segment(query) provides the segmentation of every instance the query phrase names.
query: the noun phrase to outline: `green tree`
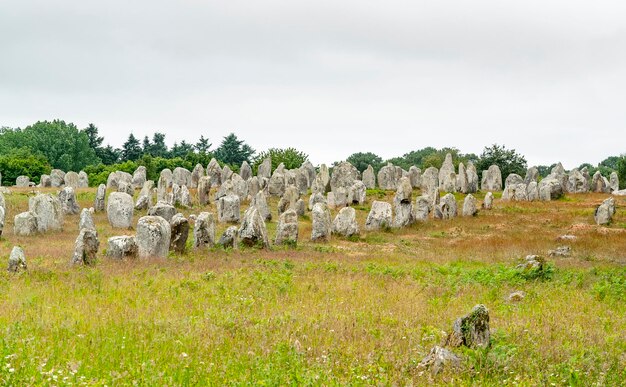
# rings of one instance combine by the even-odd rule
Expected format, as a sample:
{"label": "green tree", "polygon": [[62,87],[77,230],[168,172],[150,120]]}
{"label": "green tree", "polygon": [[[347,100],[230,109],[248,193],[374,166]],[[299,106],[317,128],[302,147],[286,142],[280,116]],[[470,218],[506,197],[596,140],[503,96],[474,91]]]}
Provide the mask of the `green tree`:
{"label": "green tree", "polygon": [[397,157],[389,159],[388,162],[390,162],[394,165],[399,166],[406,170],[407,170],[414,165],[419,168],[423,169],[423,159],[427,156],[433,153],[437,153],[437,149],[430,147],[426,147],[421,149],[414,151],[409,152],[400,157]]}
{"label": "green tree", "polygon": [[525,157],[517,152],[513,149],[507,149],[502,145],[494,144],[489,147],[485,147],[476,166],[478,171],[486,170],[492,165],[497,165],[501,171],[504,180],[510,173],[515,173],[521,176],[524,176],[527,168],[527,163]]}
{"label": "green tree", "polygon": [[150,155],[151,147],[152,145],[148,136],[146,135],[143,140],[142,145],[142,155],[146,155],[146,154]]}
{"label": "green tree", "polygon": [[52,168],[45,157],[40,154],[33,154],[29,148],[15,148],[9,152],[0,156],[0,170],[2,173],[2,182],[6,185],[14,185],[17,177],[22,175],[27,176],[38,185],[41,174],[49,174]]}
{"label": "green tree", "polygon": [[251,157],[255,154],[255,150],[253,149],[242,140],[239,140],[235,134],[232,133],[224,137],[219,147],[215,151],[215,156],[217,160],[229,165],[239,167],[242,163],[244,161],[250,162]]}
{"label": "green tree", "polygon": [[308,155],[291,147],[289,148],[271,148],[255,156],[252,163],[253,172],[256,173],[258,167],[267,157],[271,157],[272,163],[272,172],[276,169],[280,163],[283,163],[287,169],[294,169],[298,168],[308,159]]}
{"label": "green tree", "polygon": [[97,127],[92,123],[90,123],[87,128],[83,129],[82,131],[87,135],[90,147],[96,151],[100,148],[103,142],[104,138],[100,136],[99,135],[99,131]]}
{"label": "green tree", "polygon": [[165,142],[165,134],[156,131],[153,135],[152,142],[149,150],[149,154],[154,157],[168,157],[168,148]]}
{"label": "green tree", "polygon": [[180,144],[176,143],[174,143],[174,144],[169,152],[169,157],[172,158],[180,157],[181,158],[185,158],[189,153],[193,153],[194,149],[194,145],[190,144],[183,140]]}
{"label": "green tree", "polygon": [[212,145],[212,144],[207,141],[209,140],[202,135],[201,134],[200,138],[194,146],[195,149],[199,154],[204,155],[208,154]]}
{"label": "green tree", "polygon": [[101,162],[105,165],[111,165],[116,163],[119,161],[121,154],[120,150],[112,147],[111,145],[107,145],[106,147],[102,148],[99,153],[99,158],[100,156]]}
{"label": "green tree", "polygon": [[140,145],[139,140],[134,136],[131,132],[127,140],[123,145],[121,152],[121,159],[124,161],[134,161],[140,158],[142,154],[142,149]]}
{"label": "green tree", "polygon": [[378,172],[383,165],[383,161],[381,157],[371,152],[358,152],[350,155],[346,160],[358,169],[361,173],[367,169],[368,165],[372,166],[375,172]]}

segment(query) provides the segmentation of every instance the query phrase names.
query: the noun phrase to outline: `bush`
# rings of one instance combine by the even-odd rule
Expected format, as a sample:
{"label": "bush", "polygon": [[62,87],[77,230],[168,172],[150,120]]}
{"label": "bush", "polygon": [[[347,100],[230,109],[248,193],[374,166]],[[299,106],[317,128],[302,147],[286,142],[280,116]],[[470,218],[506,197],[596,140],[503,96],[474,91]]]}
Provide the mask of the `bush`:
{"label": "bush", "polygon": [[39,154],[34,154],[26,148],[20,148],[14,150],[7,154],[0,156],[0,173],[2,173],[2,182],[10,185],[14,185],[17,177],[23,175],[29,177],[32,182],[39,183],[42,174],[49,174],[52,168],[45,157]]}

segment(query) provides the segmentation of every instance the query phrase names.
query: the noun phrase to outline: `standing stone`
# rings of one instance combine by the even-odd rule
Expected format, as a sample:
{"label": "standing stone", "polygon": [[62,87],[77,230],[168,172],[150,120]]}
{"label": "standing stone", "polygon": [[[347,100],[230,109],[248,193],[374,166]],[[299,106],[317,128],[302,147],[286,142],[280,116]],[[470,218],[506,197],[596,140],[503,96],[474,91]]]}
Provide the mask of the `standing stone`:
{"label": "standing stone", "polygon": [[526,190],[527,194],[527,200],[530,201],[535,201],[539,200],[539,191],[537,182],[533,181],[531,181],[528,185]]}
{"label": "standing stone", "polygon": [[144,185],[147,180],[147,171],[145,166],[139,166],[134,172],[132,176],[132,179],[131,184],[134,190],[135,189],[141,189]]}
{"label": "standing stone", "polygon": [[312,210],[314,205],[318,203],[322,203],[327,204],[326,198],[320,193],[313,193],[310,197],[308,205],[308,209],[311,211]]}
{"label": "standing stone", "polygon": [[185,186],[190,187],[192,184],[192,175],[191,171],[181,167],[176,167],[173,172],[172,180],[172,184],[178,184],[180,187]]}
{"label": "standing stone", "polygon": [[74,253],[71,260],[70,264],[79,264],[91,266],[96,264],[96,258],[100,243],[95,229],[83,228],[80,231],[75,243]]}
{"label": "standing stone", "polygon": [[412,188],[416,189],[421,187],[421,170],[415,166],[411,166],[409,169],[408,174]]}
{"label": "standing stone", "polygon": [[202,165],[198,163],[194,168],[191,174],[191,187],[189,188],[197,188],[199,183],[200,179],[205,176],[204,169]]}
{"label": "standing stone", "polygon": [[428,167],[422,175],[421,187],[422,193],[426,193],[430,196],[433,191],[438,190],[439,184],[439,173],[437,168],[433,167]]}
{"label": "standing stone", "polygon": [[519,174],[512,173],[507,176],[507,177],[505,181],[505,187],[521,184],[524,184],[524,181]]}
{"label": "standing stone", "polygon": [[325,204],[319,203],[314,205],[312,212],[312,228],[311,241],[326,241],[330,238],[331,230],[331,223],[330,212]]}
{"label": "standing stone", "polygon": [[231,248],[236,249],[238,246],[238,241],[237,237],[238,233],[238,228],[235,226],[229,226],[224,232],[216,244],[224,248]]}
{"label": "standing stone", "polygon": [[591,190],[592,192],[601,193],[609,193],[610,187],[609,189],[609,184],[606,179],[602,176],[600,171],[596,171],[593,176],[591,184]]}
{"label": "standing stone", "polygon": [[191,196],[189,190],[186,185],[183,185],[180,189],[178,200],[179,205],[185,208],[190,208],[192,205]]}
{"label": "standing stone", "polygon": [[534,181],[536,184],[539,180],[539,172],[538,168],[535,167],[527,168],[526,175],[523,182],[527,185]]}
{"label": "standing stone", "polygon": [[195,222],[194,227],[194,248],[199,248],[212,247],[215,243],[215,224],[214,219],[212,214],[208,212],[201,212],[198,216]]}
{"label": "standing stone", "polygon": [[165,202],[157,202],[155,206],[149,208],[148,213],[149,216],[159,216],[163,218],[167,221],[170,222],[174,216],[177,212],[176,208],[170,204]]}
{"label": "standing stone", "polygon": [[424,195],[417,197],[414,207],[414,219],[417,221],[423,221],[421,222],[427,221],[430,213],[432,209],[432,205],[431,200],[428,196]]}
{"label": "standing stone", "polygon": [[96,195],[94,203],[94,210],[97,212],[101,212],[105,210],[105,205],[106,187],[104,184],[100,184],[97,189]]}
{"label": "standing stone", "polygon": [[474,307],[468,315],[458,318],[453,325],[453,330],[447,338],[447,345],[454,347],[465,346],[469,348],[488,348],[490,344],[489,311],[484,305],[480,304]]}
{"label": "standing stone", "polygon": [[374,189],[376,186],[376,182],[375,173],[373,167],[370,165],[368,165],[367,169],[363,171],[362,180],[363,183],[367,189]]}
{"label": "standing stone", "polygon": [[465,198],[462,211],[463,216],[467,217],[470,216],[476,216],[478,212],[477,203],[477,202],[473,195],[469,194],[465,197]]}
{"label": "standing stone", "polygon": [[133,199],[129,194],[121,192],[114,192],[109,195],[107,207],[107,215],[110,225],[115,228],[130,228],[132,225],[132,220],[134,209]]}
{"label": "standing stone", "polygon": [[566,193],[568,181],[568,176],[562,164],[559,162],[551,171],[550,176],[558,180],[561,186],[561,191]]}
{"label": "standing stone", "polygon": [[348,192],[344,187],[339,187],[334,191],[328,192],[327,201],[328,207],[333,209],[340,208],[344,207],[348,205]]}
{"label": "standing stone", "polygon": [[482,204],[482,208],[487,210],[491,210],[493,205],[493,194],[490,192],[488,192],[485,196],[484,200]]}
{"label": "standing stone", "polygon": [[218,200],[217,205],[218,221],[221,223],[238,223],[240,219],[240,202],[239,197],[235,195],[230,194],[222,197]]}
{"label": "standing stone", "polygon": [[171,196],[172,197],[168,198],[168,202],[172,205],[175,206],[180,203],[181,195],[181,186],[175,183],[172,184],[172,189]]}
{"label": "standing stone", "polygon": [[354,208],[350,207],[343,207],[339,212],[335,218],[332,223],[332,233],[341,235],[345,237],[348,237],[359,234],[359,228],[356,219],[356,212]]}
{"label": "standing stone", "polygon": [[298,199],[295,204],[295,208],[294,208],[298,216],[303,216],[305,213],[306,207],[305,203],[303,199]]}
{"label": "standing stone", "polygon": [[108,174],[106,186],[107,190],[111,190],[113,189],[117,190],[119,181],[118,180],[118,176],[116,172],[112,172]]}
{"label": "standing stone", "polygon": [[369,231],[378,230],[385,227],[392,227],[392,207],[390,203],[379,201],[373,201],[371,209],[367,217],[365,225],[365,229]]}
{"label": "standing stone", "polygon": [[326,189],[321,175],[319,173],[314,180],[312,186],[311,184],[311,189],[312,193],[317,193],[322,194],[322,195],[326,193]]}
{"label": "standing stone", "polygon": [[231,177],[231,181],[234,193],[240,198],[240,202],[245,201],[248,197],[248,185],[247,181],[242,178],[239,174],[233,173]]}
{"label": "standing stone", "polygon": [[154,182],[151,180],[149,180],[144,182],[135,205],[135,210],[145,210],[152,207],[152,199],[154,186]]}
{"label": "standing stone", "polygon": [[78,174],[79,178],[78,184],[78,188],[87,188],[89,185],[89,179],[87,173],[81,170]]}
{"label": "standing stone", "polygon": [[5,224],[5,220],[6,212],[5,207],[4,205],[0,205],[0,236],[2,235]]}
{"label": "standing stone", "polygon": [[333,168],[333,172],[330,181],[331,192],[336,192],[339,188],[343,188],[347,192],[350,187],[354,184],[355,180],[357,180],[359,176],[359,172],[353,165],[345,161],[340,163]]}
{"label": "standing stone", "polygon": [[60,203],[64,214],[79,214],[80,208],[78,205],[76,197],[74,190],[71,186],[66,186],[59,192],[58,197]]}
{"label": "standing stone", "polygon": [[306,175],[308,180],[308,188],[310,188],[314,180],[315,180],[316,174],[315,168],[309,160],[307,160],[302,164],[301,169]]}
{"label": "standing stone", "polygon": [[50,174],[51,184],[52,187],[60,187],[65,183],[64,179],[66,173],[61,170],[57,169],[53,169]]}
{"label": "standing stone", "polygon": [[322,187],[324,187],[324,193],[328,192],[331,188],[330,183],[330,175],[329,170],[326,164],[321,164],[319,168],[319,172],[318,175],[320,176],[320,180],[322,184]]}
{"label": "standing stone", "polygon": [[139,219],[137,225],[136,239],[138,255],[142,259],[157,258],[166,259],[169,251],[171,236],[171,228],[168,221],[159,216],[144,216]]}
{"label": "standing stone", "polygon": [[14,218],[14,234],[17,236],[29,236],[38,233],[37,218],[35,214],[29,211],[18,214]]}
{"label": "standing stone", "polygon": [[396,190],[398,182],[398,177],[396,173],[396,168],[390,163],[380,169],[377,176],[378,184],[379,188],[385,190]]}
{"label": "standing stone", "polygon": [[613,198],[609,198],[604,200],[602,204],[596,208],[594,215],[595,222],[599,225],[609,225],[612,221],[612,217],[615,212],[615,202]]}
{"label": "standing stone", "polygon": [[219,164],[215,158],[212,158],[207,166],[206,171],[206,175],[210,178],[211,188],[220,186],[222,180],[221,178],[222,170]]}
{"label": "standing stone", "polygon": [[269,179],[272,175],[272,166],[271,157],[267,157],[259,166],[258,168],[257,175],[259,178],[264,178]]}
{"label": "standing stone", "polygon": [[108,245],[106,253],[107,257],[120,260],[130,258],[135,258],[137,254],[137,247],[136,238],[133,236],[115,236],[108,239]]}
{"label": "standing stone", "polygon": [[258,176],[252,176],[248,181],[247,179],[248,187],[248,197],[250,200],[254,198],[259,191],[261,190],[261,187]]}
{"label": "standing stone", "polygon": [[284,193],[278,203],[278,213],[279,215],[289,209],[295,209],[295,205],[300,195],[298,190],[295,186],[291,185],[286,188]]}
{"label": "standing stone", "polygon": [[79,224],[79,230],[86,228],[87,229],[94,229],[95,231],[95,225],[92,214],[93,212],[93,208],[91,209],[83,208],[80,215]]}
{"label": "standing stone", "polygon": [[70,172],[67,172],[64,178],[65,184],[66,187],[70,187],[74,189],[78,188],[79,184],[79,177],[77,173],[72,171],[68,171]]}
{"label": "standing stone", "polygon": [[126,181],[119,181],[117,191],[119,192],[123,192],[128,194],[132,197],[134,194],[134,190],[131,183],[129,183]]}
{"label": "standing stone", "polygon": [[30,180],[28,176],[18,176],[16,180],[16,187],[29,187],[30,185]]}
{"label": "standing stone", "polygon": [[439,177],[438,175],[439,183],[439,189],[445,192],[455,192],[456,188],[456,177],[455,170],[451,154],[447,153],[445,157],[444,161],[439,171]]}
{"label": "standing stone", "polygon": [[451,219],[457,216],[457,205],[456,200],[453,194],[449,193],[442,198],[441,198],[439,206],[436,208],[435,217],[441,219]]}
{"label": "standing stone", "polygon": [[609,185],[610,192],[619,191],[619,181],[618,174],[614,171],[610,174]]}
{"label": "standing stone", "polygon": [[62,208],[58,198],[54,197],[50,194],[38,194],[38,195],[29,199],[29,211],[33,213],[37,218],[37,227],[39,232],[44,233],[49,230],[61,230],[62,228],[64,216]]}
{"label": "standing stone", "polygon": [[423,369],[430,370],[432,376],[435,376],[447,368],[454,370],[461,370],[461,358],[453,352],[445,348],[438,346],[434,346],[427,356],[418,364],[417,369],[419,370]]}
{"label": "standing stone", "polygon": [[466,167],[467,189],[467,193],[474,193],[478,192],[479,182],[478,174],[474,165],[471,161],[468,161]]}
{"label": "standing stone", "polygon": [[393,226],[397,228],[408,226],[414,222],[413,214],[412,195],[412,187],[408,177],[402,177],[399,181],[394,199],[394,205],[396,216]]}
{"label": "standing stone", "polygon": [[457,191],[460,192],[467,194],[468,192],[467,176],[466,169],[463,163],[461,162],[460,161],[458,169],[457,182],[456,180],[457,186]]}
{"label": "standing stone", "polygon": [[563,190],[562,186],[561,181],[555,178],[551,177],[553,175],[550,175],[540,181],[538,188],[539,194],[539,200],[546,201],[555,200],[559,198],[563,195]]}
{"label": "standing stone", "polygon": [[354,204],[363,205],[366,200],[366,187],[364,183],[360,180],[356,180],[353,185],[349,189],[348,196],[347,200],[348,204]]}
{"label": "standing stone", "polygon": [[210,195],[211,181],[209,176],[201,176],[198,182],[198,186],[197,190],[198,194],[198,201],[200,205],[205,205],[209,204],[210,200]]}
{"label": "standing stone", "polygon": [[251,205],[244,214],[241,226],[238,232],[238,237],[243,244],[247,246],[253,246],[257,245],[268,249],[270,246],[265,222],[257,208]]}
{"label": "standing stone", "polygon": [[185,250],[189,232],[189,223],[188,219],[184,217],[182,213],[177,213],[170,222],[171,235],[170,238],[170,249],[178,253],[183,253]]}
{"label": "standing stone", "polygon": [[223,169],[222,167],[221,178],[221,183],[223,184],[225,181],[230,180],[233,173],[229,166],[228,165],[224,165]]}
{"label": "standing stone", "polygon": [[10,254],[8,262],[8,271],[14,273],[27,270],[26,258],[24,252],[22,248],[18,246],[14,246]]}
{"label": "standing stone", "polygon": [[295,171],[295,184],[298,189],[300,194],[303,195],[307,193],[308,192],[309,184],[308,176],[307,171],[302,168],[300,168]]}
{"label": "standing stone", "polygon": [[278,168],[277,168],[272,175],[269,181],[268,189],[269,195],[276,196],[280,197],[284,195],[285,189],[285,177]]}
{"label": "standing stone", "polygon": [[290,244],[296,245],[299,231],[298,224],[298,215],[295,210],[289,209],[280,215],[277,227],[277,231],[275,241],[275,245]]}
{"label": "standing stone", "polygon": [[502,175],[500,169],[497,165],[491,165],[488,170],[482,172],[482,177],[481,186],[481,190],[486,191],[502,191]]}
{"label": "standing stone", "polygon": [[241,165],[239,173],[242,179],[246,181],[253,177],[252,176],[252,169],[248,163],[247,161],[243,161],[242,165]]}
{"label": "standing stone", "polygon": [[272,215],[268,205],[266,196],[263,191],[259,191],[252,200],[251,205],[256,207],[264,220],[265,221],[269,221],[272,219]]}
{"label": "standing stone", "polygon": [[40,178],[40,187],[50,187],[52,186],[51,179],[49,175],[43,174]]}
{"label": "standing stone", "polygon": [[567,192],[572,193],[583,193],[588,192],[589,188],[589,182],[586,180],[584,175],[577,169],[573,169],[570,173],[568,179],[567,188]]}
{"label": "standing stone", "polygon": [[160,172],[159,179],[157,183],[157,188],[166,190],[172,187],[173,181],[173,174],[171,170],[167,168],[165,168]]}

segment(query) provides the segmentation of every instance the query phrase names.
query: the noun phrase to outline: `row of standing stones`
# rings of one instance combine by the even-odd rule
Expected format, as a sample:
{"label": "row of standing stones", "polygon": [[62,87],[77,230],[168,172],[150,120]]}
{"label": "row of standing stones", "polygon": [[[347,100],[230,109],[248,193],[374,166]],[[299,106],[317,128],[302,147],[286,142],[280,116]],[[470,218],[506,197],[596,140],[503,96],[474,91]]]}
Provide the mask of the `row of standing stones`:
{"label": "row of standing stones", "polygon": [[[361,175],[352,164],[345,162],[335,167],[332,176],[323,164],[318,171],[308,162],[297,170],[286,170],[282,164],[271,174],[271,160],[264,160],[255,177],[246,162],[238,174],[212,160],[205,169],[200,164],[191,172],[182,168],[162,171],[157,184],[146,179],[146,169],[140,166],[133,174],[117,172],[110,174],[106,185],[100,185],[97,189],[94,207],[79,209],[74,188],[87,187],[87,174],[59,173],[53,171],[49,180],[42,177],[42,186],[64,187],[57,195],[39,194],[29,199],[29,210],[15,216],[14,231],[16,235],[32,235],[61,229],[64,215],[80,214],[77,236],[71,264],[94,265],[100,244],[92,214],[97,211],[106,211],[109,224],[115,228],[131,229],[134,210],[147,210],[147,215],[138,219],[135,236],[115,236],[108,239],[107,256],[116,259],[140,257],[144,259],[165,258],[170,251],[183,252],[193,224],[193,249],[205,249],[216,245],[235,248],[240,244],[270,248],[266,224],[273,217],[268,205],[268,196],[278,197],[278,223],[274,244],[295,244],[298,238],[298,218],[311,211],[312,224],[311,241],[328,241],[332,233],[344,236],[358,235],[360,229],[353,204],[363,204],[368,196],[366,190],[376,187],[386,190],[395,190],[393,202],[373,201],[364,226],[367,231],[390,227],[404,227],[416,222],[430,219],[451,219],[459,213],[454,192],[466,193],[461,212],[463,216],[477,216],[478,204],[473,194],[479,190],[478,176],[473,165],[459,165],[457,173],[448,154],[441,169],[429,168],[422,172],[413,166],[408,172],[391,165],[383,167],[376,177],[371,166]],[[528,201],[557,199],[565,193],[600,192],[624,195],[618,188],[617,176],[612,174],[609,180],[597,173],[592,178],[583,170],[566,172],[559,163],[541,182],[536,168],[530,168],[524,178],[512,173],[503,183],[499,168],[494,165],[482,173],[480,189],[487,191],[481,208],[492,209],[494,191],[503,190],[502,200]],[[438,374],[444,367],[458,368],[462,358],[447,348],[457,347],[484,348],[490,345],[489,314],[485,305],[476,305],[469,314],[456,320],[444,343],[433,348],[419,366]],[[217,212],[217,222],[237,224],[227,228],[220,238],[216,239],[216,219],[211,211],[185,217],[175,207],[191,208],[195,202],[203,206],[214,202]],[[596,208],[595,219],[598,224],[609,224],[615,212],[615,201],[611,196]],[[9,272],[26,271],[26,259],[21,247],[15,246],[9,256]],[[529,256],[519,270],[541,269],[544,261],[537,256]],[[0,232],[3,227],[6,211],[4,196],[0,192]],[[240,218],[240,204],[248,200],[250,205]],[[414,188],[419,188],[423,194],[412,201]],[[524,298],[520,291],[510,295],[512,300]],[[330,208],[340,209],[331,222]],[[310,190],[308,207],[302,198]],[[137,199],[133,198],[136,189],[140,189]],[[106,190],[112,191],[106,200]],[[190,190],[196,189],[194,198]],[[441,190],[448,193],[440,197]]]}
{"label": "row of standing stones", "polygon": [[[274,244],[295,244],[298,238],[298,218],[305,214],[307,206],[301,196],[310,191],[308,206],[312,220],[311,241],[327,241],[333,233],[348,237],[361,233],[352,204],[363,204],[366,200],[368,187],[375,186],[376,178],[370,166],[362,175],[348,161],[338,164],[331,174],[324,164],[317,171],[309,161],[296,170],[287,170],[282,164],[271,174],[271,160],[267,159],[259,166],[257,175],[253,176],[251,167],[244,161],[239,174],[231,172],[228,166],[221,168],[214,158],[205,169],[199,164],[191,171],[181,168],[162,170],[156,188],[154,182],[146,179],[146,167],[140,167],[132,174],[118,171],[110,174],[106,184],[98,186],[93,209],[83,209],[80,216],[80,232],[72,262],[94,264],[98,245],[95,227],[82,227],[93,223],[91,213],[105,210],[111,227],[131,229],[134,210],[147,210],[147,216],[140,218],[136,226],[137,236],[117,236],[109,239],[107,254],[115,258],[134,257],[166,257],[169,250],[184,251],[192,222],[195,248],[217,245],[235,247],[240,243],[270,247],[265,223],[273,218],[267,202],[269,196],[279,197],[277,233]],[[478,214],[478,202],[472,194],[478,191],[478,178],[474,166],[459,164],[457,173],[448,153],[441,169],[429,168],[422,172],[413,166],[408,172],[388,164],[380,170],[377,177],[379,187],[395,191],[393,202],[373,201],[364,226],[367,231],[390,227],[405,227],[420,221],[455,218],[459,212],[454,192],[467,193],[460,211],[464,217]],[[513,173],[506,178],[501,200],[533,201],[558,199],[565,192],[612,192],[619,196],[617,175],[607,179],[597,173],[592,178],[584,171],[574,170],[567,174],[559,163],[547,177],[538,182],[539,176],[536,168],[530,168],[524,178]],[[61,229],[64,215],[74,215],[80,212],[73,186],[87,186],[87,174],[54,170],[50,176],[54,186],[64,186],[57,195],[39,194],[29,199],[29,210],[14,217],[14,233],[22,237]],[[215,202],[218,222],[240,224],[229,227],[217,241],[215,235],[215,216],[208,211],[186,219],[175,207],[191,208],[194,202],[205,205]],[[481,190],[502,190],[502,178],[499,168],[494,165],[482,173]],[[615,200],[609,198],[596,208],[595,219],[598,225],[609,224],[615,212]],[[3,197],[0,193],[0,233],[3,228],[6,211]],[[494,195],[488,191],[481,208],[491,209]],[[251,204],[241,219],[240,205],[247,200]],[[413,200],[412,195],[415,188],[421,189],[422,195]],[[341,209],[332,221],[329,209]],[[141,189],[136,200],[132,199],[136,189]],[[112,191],[106,202],[106,190]],[[440,191],[450,191],[441,198]],[[189,188],[197,190],[193,196]]]}

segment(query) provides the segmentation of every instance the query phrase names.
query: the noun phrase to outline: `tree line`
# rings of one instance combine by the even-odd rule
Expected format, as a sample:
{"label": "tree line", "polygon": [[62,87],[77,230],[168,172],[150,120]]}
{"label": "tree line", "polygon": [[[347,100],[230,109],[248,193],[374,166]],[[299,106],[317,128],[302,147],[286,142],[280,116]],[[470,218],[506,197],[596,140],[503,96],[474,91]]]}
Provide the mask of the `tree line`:
{"label": "tree line", "polygon": [[[168,147],[165,133],[154,132],[152,137],[146,136],[141,140],[131,132],[121,148],[115,148],[109,144],[105,145],[97,125],[91,124],[81,130],[74,124],[59,120],[37,122],[24,128],[0,127],[0,168],[3,183],[11,185],[19,175],[27,175],[37,184],[42,174],[49,174],[52,168],[57,168],[66,171],[86,171],[90,177],[90,184],[94,185],[105,182],[109,173],[120,170],[132,173],[139,165],[146,166],[149,179],[157,180],[159,172],[166,168],[184,167],[191,170],[198,163],[206,166],[213,157],[222,165],[229,165],[231,169],[237,172],[244,161],[249,163],[255,173],[259,164],[267,157],[272,157],[272,170],[282,163],[289,169],[297,168],[308,160],[308,155],[294,148],[272,148],[259,153],[233,132],[224,137],[215,149],[209,139],[202,133],[196,142],[179,141]],[[498,165],[504,177],[513,172],[524,176],[527,166],[526,158],[513,149],[508,149],[502,145],[494,144],[485,148],[481,154],[463,153],[458,148],[440,148],[426,147],[386,160],[371,152],[356,152],[345,159],[362,172],[370,165],[377,171],[389,162],[408,170],[413,165],[424,170],[430,166],[440,168],[447,154],[451,153],[455,167],[460,163],[473,162],[479,172],[494,164]],[[621,185],[626,184],[626,155],[609,157],[595,166],[588,163],[582,164],[579,168],[587,167],[591,175],[598,170],[606,177],[613,171],[618,171]],[[554,166],[538,166],[540,174],[545,177]]]}

